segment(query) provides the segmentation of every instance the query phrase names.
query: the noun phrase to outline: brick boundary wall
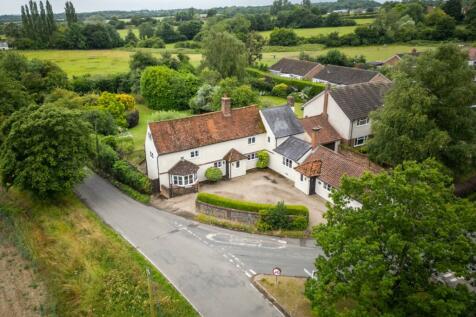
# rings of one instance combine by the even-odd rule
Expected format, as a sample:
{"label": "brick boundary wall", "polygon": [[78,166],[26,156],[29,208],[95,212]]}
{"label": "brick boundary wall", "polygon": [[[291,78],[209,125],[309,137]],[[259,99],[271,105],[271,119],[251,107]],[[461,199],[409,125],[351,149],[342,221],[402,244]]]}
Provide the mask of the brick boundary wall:
{"label": "brick boundary wall", "polygon": [[195,205],[196,203],[196,212],[200,213],[215,217],[238,222],[250,225],[255,225],[259,219],[259,214],[254,212],[249,212],[230,208],[212,205],[196,200]]}

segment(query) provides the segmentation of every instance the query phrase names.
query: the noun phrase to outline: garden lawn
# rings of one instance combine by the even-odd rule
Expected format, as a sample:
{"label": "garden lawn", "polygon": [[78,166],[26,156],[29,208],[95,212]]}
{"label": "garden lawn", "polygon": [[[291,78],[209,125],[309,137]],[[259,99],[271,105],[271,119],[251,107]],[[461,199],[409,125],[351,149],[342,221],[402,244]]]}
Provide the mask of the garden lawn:
{"label": "garden lawn", "polygon": [[[35,200],[28,195],[12,188],[7,192],[0,190],[0,218],[11,230],[16,245],[26,257],[30,259],[39,274],[44,280],[49,296],[49,307],[54,307],[54,316],[150,316],[150,301],[160,304],[160,316],[199,316],[192,307],[170,283],[146,260],[129,244],[105,224],[76,197],[72,194],[51,202]],[[149,293],[146,269],[150,269],[153,295]]]}
{"label": "garden lawn", "polygon": [[[264,96],[260,96],[260,101],[262,105],[275,107],[273,106],[281,106],[287,104],[287,100],[288,99],[279,97],[267,95],[262,95]],[[303,103],[297,102],[295,104],[295,113],[298,118],[302,118],[302,112],[301,108],[302,104]]]}

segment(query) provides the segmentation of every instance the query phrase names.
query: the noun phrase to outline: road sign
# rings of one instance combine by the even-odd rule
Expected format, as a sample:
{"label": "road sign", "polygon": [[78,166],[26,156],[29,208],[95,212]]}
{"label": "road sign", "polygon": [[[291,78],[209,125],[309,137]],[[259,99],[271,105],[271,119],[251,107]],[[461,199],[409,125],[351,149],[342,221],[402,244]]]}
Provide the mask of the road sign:
{"label": "road sign", "polygon": [[273,275],[278,276],[282,275],[281,274],[281,269],[279,267],[275,267],[273,270]]}

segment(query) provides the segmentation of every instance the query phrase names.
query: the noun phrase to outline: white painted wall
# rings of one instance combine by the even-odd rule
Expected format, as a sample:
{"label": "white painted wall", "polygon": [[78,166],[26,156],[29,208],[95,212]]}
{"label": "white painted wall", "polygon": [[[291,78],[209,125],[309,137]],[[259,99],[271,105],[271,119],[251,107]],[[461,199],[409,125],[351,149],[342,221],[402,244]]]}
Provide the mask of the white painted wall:
{"label": "white painted wall", "polygon": [[300,190],[307,195],[309,195],[309,191],[310,181],[309,177],[303,176],[303,180],[301,182],[301,177],[299,173],[297,173],[294,184],[296,188]]}
{"label": "white painted wall", "polygon": [[241,176],[246,175],[247,165],[247,160],[241,160],[240,160],[238,165],[237,163],[239,162],[232,162],[230,165],[230,174],[231,178],[233,178]]}
{"label": "white painted wall", "polygon": [[352,124],[352,133],[351,137],[352,139],[364,136],[367,136],[371,134],[371,120],[369,120],[369,121],[366,125],[358,126],[357,125],[358,120],[354,120]]}
{"label": "white painted wall", "polygon": [[153,180],[158,178],[158,174],[157,163],[158,156],[156,148],[151,135],[149,127],[147,127],[147,130],[145,138],[145,150],[147,169],[147,176],[151,179]]}
{"label": "white painted wall", "polygon": [[325,91],[323,91],[312,99],[307,103],[304,106],[303,113],[303,117],[310,117],[320,115],[323,111],[324,99]]}

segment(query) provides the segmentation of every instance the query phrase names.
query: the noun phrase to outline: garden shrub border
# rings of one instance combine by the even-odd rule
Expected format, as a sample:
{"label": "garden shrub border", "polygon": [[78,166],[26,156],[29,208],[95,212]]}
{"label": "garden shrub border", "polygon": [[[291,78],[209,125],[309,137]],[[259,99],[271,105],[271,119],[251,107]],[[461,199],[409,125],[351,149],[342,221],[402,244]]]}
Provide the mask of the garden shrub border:
{"label": "garden shrub border", "polygon": [[[250,212],[258,213],[262,210],[272,209],[276,206],[273,204],[266,204],[247,201],[238,200],[225,197],[205,192],[201,192],[197,194],[197,199],[198,201],[212,205]],[[288,215],[303,216],[309,219],[309,211],[307,207],[302,205],[286,205]]]}

